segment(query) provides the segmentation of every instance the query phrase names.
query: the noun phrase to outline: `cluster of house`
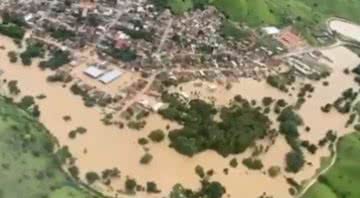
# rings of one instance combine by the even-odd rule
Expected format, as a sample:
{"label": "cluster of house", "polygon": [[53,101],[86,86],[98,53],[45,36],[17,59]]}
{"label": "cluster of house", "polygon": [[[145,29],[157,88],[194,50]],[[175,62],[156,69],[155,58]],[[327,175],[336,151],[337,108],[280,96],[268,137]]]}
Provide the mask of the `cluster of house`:
{"label": "cluster of house", "polygon": [[329,58],[325,56],[319,51],[315,50],[316,51],[312,51],[306,52],[296,55],[291,56],[286,58],[286,62],[289,66],[293,68],[300,74],[304,76],[309,76],[307,77],[314,75],[320,76],[323,74],[329,73],[331,69],[330,68],[329,66],[325,64],[323,60],[329,61]]}
{"label": "cluster of house", "polygon": [[[257,41],[254,35],[237,41],[225,39],[221,31],[226,20],[224,16],[213,7],[209,7],[204,10],[198,10],[179,16],[172,15],[168,10],[158,12],[151,1],[141,0],[107,1],[103,0],[91,1],[78,0],[70,1],[59,1],[37,0],[39,1],[22,1],[10,4],[5,9],[11,13],[24,18],[28,25],[32,27],[34,33],[43,36],[58,30],[60,35],[68,37],[59,41],[72,48],[80,48],[88,44],[95,44],[99,53],[104,55],[111,50],[131,49],[136,53],[137,59],[129,63],[122,62],[125,68],[139,68],[143,70],[149,70],[166,67],[170,68],[179,66],[186,67],[201,66],[207,68],[213,67],[222,68],[239,68],[249,75],[254,72],[250,69],[259,66],[251,61],[265,62],[273,53],[261,46],[256,46]],[[247,27],[239,26],[239,29]]]}
{"label": "cluster of house", "polygon": [[[181,15],[172,15],[169,10],[159,12],[149,0],[84,0],[64,1],[58,0],[50,1],[46,0],[28,1],[24,0],[16,2],[3,1],[1,8],[14,14],[23,17],[27,24],[32,27],[34,33],[41,36],[51,34],[55,31],[63,37],[58,41],[72,48],[80,48],[88,45],[95,46],[98,53],[104,58],[111,54],[111,60],[131,57],[129,62],[123,61],[116,62],[124,69],[146,71],[152,73],[156,72],[159,68],[171,71],[175,68],[192,69],[196,67],[202,69],[193,72],[207,72],[212,69],[216,70],[218,75],[233,77],[250,77],[259,79],[266,75],[267,71],[281,64],[281,60],[277,59],[276,55],[306,46],[306,43],[297,32],[290,27],[281,29],[272,26],[261,28],[259,32],[240,24],[233,24],[232,31],[247,32],[241,39],[232,39],[224,36],[224,31],[227,20],[218,10],[210,6],[203,10],[197,10]],[[121,70],[105,71],[98,67],[92,66],[83,71],[89,76],[105,84],[112,82],[121,76]],[[286,64],[301,65],[295,60],[283,60]],[[199,77],[210,78],[215,74],[203,74]]]}

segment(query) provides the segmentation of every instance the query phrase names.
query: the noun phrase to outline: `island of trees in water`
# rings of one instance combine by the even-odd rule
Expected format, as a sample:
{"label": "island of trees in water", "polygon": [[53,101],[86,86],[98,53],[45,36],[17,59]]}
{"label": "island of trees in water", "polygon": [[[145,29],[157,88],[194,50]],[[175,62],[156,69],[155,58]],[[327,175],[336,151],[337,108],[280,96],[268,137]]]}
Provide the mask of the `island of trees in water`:
{"label": "island of trees in water", "polygon": [[[168,103],[168,107],[159,112],[165,118],[176,122],[183,127],[169,131],[170,146],[180,153],[191,157],[194,155],[207,150],[213,150],[225,157],[231,154],[238,154],[243,152],[248,148],[255,145],[257,140],[263,139],[267,137],[271,138],[276,136],[276,129],[272,129],[272,121],[269,115],[273,106],[275,113],[279,114],[277,120],[279,124],[278,132],[282,133],[293,150],[286,155],[287,170],[290,172],[298,172],[305,163],[304,157],[301,148],[300,150],[301,142],[298,138],[300,134],[298,128],[302,126],[303,122],[301,118],[296,112],[293,107],[288,105],[287,102],[281,99],[276,101],[270,97],[264,97],[261,103],[256,104],[256,101],[249,101],[239,95],[235,97],[229,106],[217,108],[212,104],[202,100],[198,99],[187,101],[180,94],[174,93],[164,93],[162,96],[163,101]],[[262,163],[257,159],[249,158],[243,161],[243,164],[250,168],[257,169],[262,169]],[[312,145],[306,144],[310,147]]]}

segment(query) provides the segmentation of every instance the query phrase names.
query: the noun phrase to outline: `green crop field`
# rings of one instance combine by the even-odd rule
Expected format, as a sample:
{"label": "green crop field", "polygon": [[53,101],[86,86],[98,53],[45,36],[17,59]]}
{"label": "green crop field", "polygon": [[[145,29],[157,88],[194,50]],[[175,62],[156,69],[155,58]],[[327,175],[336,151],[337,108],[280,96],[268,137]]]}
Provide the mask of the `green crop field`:
{"label": "green crop field", "polygon": [[45,128],[34,119],[12,104],[7,103],[4,99],[0,98],[0,198],[88,198],[93,197],[78,187],[76,183],[67,177],[65,173],[61,171],[60,166],[53,152],[54,148],[54,140],[47,132]]}
{"label": "green crop field", "polygon": [[360,165],[360,133],[358,132],[346,136],[341,139],[338,144],[338,155],[337,160],[333,167],[323,176],[321,176],[316,184],[312,186],[309,190],[302,198],[344,198],[342,197],[351,198],[360,198],[360,190],[359,186],[360,182],[360,173],[359,169]]}

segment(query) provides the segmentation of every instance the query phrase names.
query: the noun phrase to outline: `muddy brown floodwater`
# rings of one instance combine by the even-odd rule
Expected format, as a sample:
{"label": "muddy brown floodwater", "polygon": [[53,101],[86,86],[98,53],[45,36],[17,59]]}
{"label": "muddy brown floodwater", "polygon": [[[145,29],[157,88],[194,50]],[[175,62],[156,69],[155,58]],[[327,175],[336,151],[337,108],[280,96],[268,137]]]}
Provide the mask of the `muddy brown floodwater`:
{"label": "muddy brown floodwater", "polygon": [[360,25],[355,24],[355,23],[340,19],[335,18],[329,21],[329,25],[330,29],[339,33],[349,38],[359,42],[360,40]]}
{"label": "muddy brown floodwater", "polygon": [[[7,50],[0,50],[0,67],[5,73],[0,77],[12,80],[17,80],[23,95],[32,95],[45,94],[48,98],[38,101],[41,112],[40,120],[59,141],[63,145],[69,146],[70,150],[77,159],[76,164],[80,168],[82,176],[88,171],[96,171],[100,173],[104,169],[116,167],[121,171],[122,178],[112,181],[112,188],[117,189],[123,189],[124,178],[128,175],[136,179],[139,183],[144,185],[148,181],[155,181],[163,193],[152,195],[146,195],[146,197],[161,197],[168,195],[173,185],[179,182],[185,186],[195,188],[199,187],[199,180],[194,171],[195,165],[202,165],[206,170],[214,168],[215,174],[212,179],[222,183],[226,188],[228,194],[235,198],[241,197],[256,198],[264,192],[278,198],[284,198],[291,197],[288,192],[289,187],[282,175],[273,179],[259,171],[250,171],[241,165],[235,169],[229,167],[229,159],[236,157],[240,163],[242,159],[251,155],[250,150],[238,156],[231,156],[225,159],[213,151],[207,151],[190,158],[184,156],[177,153],[172,149],[168,148],[168,140],[158,144],[150,144],[148,147],[154,158],[150,165],[140,165],[139,160],[145,151],[137,142],[138,138],[146,136],[151,130],[160,128],[165,129],[166,125],[170,124],[172,129],[179,126],[164,120],[159,115],[151,115],[147,120],[147,124],[144,130],[138,132],[127,129],[121,130],[112,126],[106,126],[100,121],[102,117],[101,110],[94,108],[86,108],[83,104],[81,99],[71,94],[68,88],[64,88],[57,84],[50,84],[46,82],[46,78],[50,71],[42,71],[36,66],[36,62],[30,67],[25,67],[20,64],[10,64],[6,53],[10,50],[16,50],[16,47],[10,39],[0,36],[0,45],[5,46]],[[300,112],[306,124],[312,128],[310,133],[303,132],[300,138],[309,140],[313,143],[317,143],[325,134],[328,129],[336,129],[341,136],[351,131],[343,128],[347,118],[335,113],[324,114],[320,110],[320,106],[334,101],[345,89],[354,85],[352,77],[346,76],[342,72],[345,67],[353,67],[360,63],[360,58],[342,46],[322,52],[332,59],[333,74],[326,80],[331,84],[327,87],[322,86],[320,82],[315,85],[315,92],[312,96],[303,106]],[[259,82],[249,79],[242,79],[239,83],[235,83],[230,91],[220,87],[211,93],[205,86],[195,88],[192,82],[183,85],[183,91],[189,93],[197,89],[204,98],[210,96],[216,98],[217,104],[225,104],[237,94],[253,99],[259,100],[265,96],[271,96],[275,98],[282,98],[293,102],[297,99],[270,87],[264,82]],[[283,138],[279,137],[268,153],[260,156],[264,164],[264,170],[274,165],[284,167],[284,156],[290,149]],[[295,175],[283,173],[283,175],[294,177],[298,182],[309,178],[313,175],[320,164],[320,157],[329,155],[329,151],[325,148],[320,150],[314,155],[306,155],[306,159],[311,162],[314,166],[306,166],[303,171]],[[68,132],[78,126],[82,126],[88,129],[87,133],[72,140],[68,138]],[[114,191],[109,188],[94,186],[95,189],[100,189],[110,195],[114,195]],[[66,122],[61,118],[66,115],[71,115],[72,122]],[[229,175],[224,175],[222,171],[225,167],[229,169]],[[136,197],[145,197],[143,193],[138,193]],[[87,154],[83,153],[86,148]]]}

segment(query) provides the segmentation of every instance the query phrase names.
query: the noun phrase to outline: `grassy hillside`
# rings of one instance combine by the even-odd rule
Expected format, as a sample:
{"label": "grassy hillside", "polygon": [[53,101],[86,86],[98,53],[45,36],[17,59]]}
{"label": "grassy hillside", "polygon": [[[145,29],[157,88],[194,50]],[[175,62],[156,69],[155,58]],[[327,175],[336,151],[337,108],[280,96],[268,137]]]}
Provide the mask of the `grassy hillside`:
{"label": "grassy hillside", "polygon": [[302,23],[309,25],[312,23],[318,23],[331,16],[335,16],[345,18],[360,23],[360,1],[356,0],[152,0],[157,6],[163,8],[168,7],[177,15],[195,8],[202,8],[206,5],[213,5],[223,12],[226,16],[235,21],[240,21],[245,22],[253,26],[257,26],[266,24],[283,25],[289,24],[290,22],[297,23]]}
{"label": "grassy hillside", "polygon": [[266,24],[285,25],[291,22],[298,23],[304,23],[304,25],[310,25],[313,23],[317,23],[328,17],[333,16],[343,17],[356,22],[360,22],[360,1],[354,0],[213,0],[213,4],[227,16],[233,20],[246,22],[252,26],[256,26]]}
{"label": "grassy hillside", "polygon": [[53,153],[54,147],[54,141],[41,124],[28,115],[17,107],[6,102],[0,97],[0,197],[3,198],[90,198],[92,197],[81,189],[61,171],[58,161]]}
{"label": "grassy hillside", "polygon": [[344,198],[342,197],[351,198],[360,198],[360,190],[359,186],[360,182],[360,173],[359,169],[360,165],[360,133],[356,131],[356,133],[346,136],[341,139],[338,144],[338,157],[336,162],[332,168],[323,176],[319,180],[315,185],[310,188],[303,198]]}

